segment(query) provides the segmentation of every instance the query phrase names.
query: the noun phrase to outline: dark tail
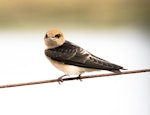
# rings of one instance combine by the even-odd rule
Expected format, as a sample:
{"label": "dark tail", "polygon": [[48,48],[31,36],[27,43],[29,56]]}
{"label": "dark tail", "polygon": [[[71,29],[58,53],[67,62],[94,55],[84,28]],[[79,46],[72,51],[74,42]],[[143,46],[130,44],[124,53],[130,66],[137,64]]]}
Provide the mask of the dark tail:
{"label": "dark tail", "polygon": [[122,70],[128,70],[124,68],[122,66],[121,68],[114,70],[110,70],[115,73],[119,74],[123,73],[119,70],[121,69]]}

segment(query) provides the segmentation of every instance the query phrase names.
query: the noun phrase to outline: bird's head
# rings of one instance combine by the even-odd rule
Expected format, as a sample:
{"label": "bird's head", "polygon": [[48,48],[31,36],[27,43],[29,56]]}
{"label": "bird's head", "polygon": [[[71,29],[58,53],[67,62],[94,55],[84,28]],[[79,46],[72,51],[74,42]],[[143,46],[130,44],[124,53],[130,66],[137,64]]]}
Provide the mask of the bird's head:
{"label": "bird's head", "polygon": [[65,41],[63,33],[59,30],[55,29],[51,30],[49,30],[46,34],[44,38],[44,41],[47,47],[47,48],[52,49],[62,45]]}

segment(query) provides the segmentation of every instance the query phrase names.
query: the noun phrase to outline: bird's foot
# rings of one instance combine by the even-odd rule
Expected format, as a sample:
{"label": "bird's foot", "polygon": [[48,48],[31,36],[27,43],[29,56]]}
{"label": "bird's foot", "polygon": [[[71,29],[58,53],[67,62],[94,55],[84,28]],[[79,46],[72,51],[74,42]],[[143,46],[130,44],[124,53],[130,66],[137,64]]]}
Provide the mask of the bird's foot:
{"label": "bird's foot", "polygon": [[81,73],[77,78],[78,81],[79,79],[82,83]]}
{"label": "bird's foot", "polygon": [[63,81],[63,77],[67,75],[62,75],[64,76],[61,76],[57,79],[59,84],[61,84]]}

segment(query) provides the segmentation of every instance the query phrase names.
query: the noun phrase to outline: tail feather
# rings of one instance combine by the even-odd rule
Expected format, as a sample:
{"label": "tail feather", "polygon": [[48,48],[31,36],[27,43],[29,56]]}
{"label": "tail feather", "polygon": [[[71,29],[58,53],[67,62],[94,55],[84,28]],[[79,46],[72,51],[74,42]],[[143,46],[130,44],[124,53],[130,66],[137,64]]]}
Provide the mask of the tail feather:
{"label": "tail feather", "polygon": [[119,74],[121,74],[121,71],[119,70],[110,70],[113,72]]}
{"label": "tail feather", "polygon": [[[123,73],[120,71],[120,69],[116,69],[118,70],[110,70],[115,73],[119,74]],[[121,69],[122,69],[123,70],[128,70],[122,67]]]}

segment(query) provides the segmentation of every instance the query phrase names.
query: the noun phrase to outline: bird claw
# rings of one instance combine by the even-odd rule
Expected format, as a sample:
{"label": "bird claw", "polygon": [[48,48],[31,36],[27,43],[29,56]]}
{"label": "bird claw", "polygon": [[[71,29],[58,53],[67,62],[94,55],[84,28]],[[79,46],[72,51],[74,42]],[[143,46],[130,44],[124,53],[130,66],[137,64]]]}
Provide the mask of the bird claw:
{"label": "bird claw", "polygon": [[80,75],[77,77],[77,80],[80,80],[82,83],[82,79]]}
{"label": "bird claw", "polygon": [[[60,76],[57,80],[60,85],[61,85],[61,84],[63,81],[63,77],[67,75],[62,75],[64,76]],[[82,79],[80,74],[76,79],[81,81],[82,83]]]}
{"label": "bird claw", "polygon": [[62,76],[57,79],[59,84],[60,84],[60,86],[63,81],[64,80],[62,78],[67,75],[64,75]]}
{"label": "bird claw", "polygon": [[60,84],[60,86],[63,81],[62,77],[60,77],[57,79],[59,84]]}

